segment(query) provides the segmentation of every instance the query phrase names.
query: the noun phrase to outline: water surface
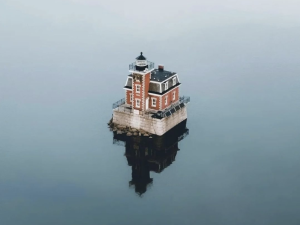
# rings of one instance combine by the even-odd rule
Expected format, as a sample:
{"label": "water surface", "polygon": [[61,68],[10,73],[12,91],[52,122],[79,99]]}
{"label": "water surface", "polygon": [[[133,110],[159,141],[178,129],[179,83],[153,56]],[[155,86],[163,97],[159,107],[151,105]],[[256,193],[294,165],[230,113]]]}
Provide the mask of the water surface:
{"label": "water surface", "polygon": [[[63,17],[63,12],[73,15],[69,9],[60,9],[54,22],[52,15],[35,10],[36,15],[6,3],[2,8],[1,16],[7,15],[12,20],[1,20],[0,93],[0,222],[5,225],[96,224],[196,224],[231,225],[300,224],[300,143],[299,138],[300,128],[299,27],[294,23],[288,24],[271,22],[257,23],[254,16],[240,24],[182,27],[178,26],[178,32],[172,31],[172,35],[152,33],[145,39],[142,34],[133,32],[137,28],[117,17],[112,26],[89,23],[99,16],[110,19],[105,13],[100,14],[95,10],[84,8],[85,20],[73,20]],[[106,126],[112,114],[111,104],[125,96],[123,88],[128,72],[128,66],[142,50],[151,62],[164,64],[166,70],[178,72],[182,84],[180,93],[192,97],[188,108],[187,126],[189,133],[178,145],[175,160],[161,172],[148,172],[152,182],[144,193],[137,193],[132,184],[132,168],[128,163],[124,146],[114,144],[113,134]],[[80,8],[71,8],[78,13]]]}

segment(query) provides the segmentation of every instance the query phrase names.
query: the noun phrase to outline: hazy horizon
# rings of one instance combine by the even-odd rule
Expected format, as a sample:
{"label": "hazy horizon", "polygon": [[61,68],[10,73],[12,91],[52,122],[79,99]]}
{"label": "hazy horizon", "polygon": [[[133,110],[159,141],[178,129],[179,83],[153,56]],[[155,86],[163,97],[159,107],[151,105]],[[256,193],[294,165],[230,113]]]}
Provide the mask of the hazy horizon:
{"label": "hazy horizon", "polygon": [[[300,87],[300,1],[219,1],[162,1],[143,2],[135,0],[123,1],[66,0],[42,1],[1,0],[0,5],[0,223],[4,225],[77,224],[149,224],[211,224],[250,225],[281,224],[298,225],[300,220],[299,213],[300,183],[299,179]],[[106,126],[112,114],[111,104],[124,97],[123,87],[128,73],[128,66],[141,52],[156,65],[163,64],[166,70],[177,72],[181,81],[180,94],[190,96],[187,125],[190,133],[179,145],[176,161],[161,173],[151,173],[154,183],[141,199],[128,186],[131,176],[131,170],[124,154],[124,147],[113,145],[112,134]]]}

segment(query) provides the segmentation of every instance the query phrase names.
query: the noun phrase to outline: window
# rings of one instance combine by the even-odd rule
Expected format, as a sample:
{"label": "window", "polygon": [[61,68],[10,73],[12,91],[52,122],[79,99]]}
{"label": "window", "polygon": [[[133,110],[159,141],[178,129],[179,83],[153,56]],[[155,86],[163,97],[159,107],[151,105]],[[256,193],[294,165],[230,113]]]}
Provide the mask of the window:
{"label": "window", "polygon": [[156,98],[151,98],[152,100],[152,106],[155,107],[156,107]]}
{"label": "window", "polygon": [[167,82],[163,85],[165,85],[165,90],[169,89],[168,88],[168,82]]}
{"label": "window", "polygon": [[133,98],[132,93],[130,93],[130,102],[132,102]]}
{"label": "window", "polygon": [[140,99],[136,99],[136,107],[139,108],[140,108]]}
{"label": "window", "polygon": [[174,77],[173,80],[173,86],[176,85],[176,77]]}
{"label": "window", "polygon": [[166,96],[165,99],[165,105],[167,105],[168,100],[168,96]]}
{"label": "window", "polygon": [[175,100],[176,96],[176,92],[174,90],[173,95],[172,101],[173,100]]}
{"label": "window", "polygon": [[136,85],[136,93],[140,93],[140,85]]}

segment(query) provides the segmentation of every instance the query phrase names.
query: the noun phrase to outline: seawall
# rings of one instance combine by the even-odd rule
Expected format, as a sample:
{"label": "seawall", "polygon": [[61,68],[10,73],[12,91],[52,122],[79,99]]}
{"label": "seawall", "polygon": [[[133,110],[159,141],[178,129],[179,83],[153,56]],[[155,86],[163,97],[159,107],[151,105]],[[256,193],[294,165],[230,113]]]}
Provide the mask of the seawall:
{"label": "seawall", "polygon": [[142,115],[131,113],[119,111],[116,108],[113,112],[113,123],[116,124],[125,126],[137,129],[138,130],[143,130],[152,134],[154,134],[160,136],[162,135],[183,121],[187,119],[187,111],[186,107],[183,107],[168,117],[163,118],[161,119],[153,118],[147,115]]}

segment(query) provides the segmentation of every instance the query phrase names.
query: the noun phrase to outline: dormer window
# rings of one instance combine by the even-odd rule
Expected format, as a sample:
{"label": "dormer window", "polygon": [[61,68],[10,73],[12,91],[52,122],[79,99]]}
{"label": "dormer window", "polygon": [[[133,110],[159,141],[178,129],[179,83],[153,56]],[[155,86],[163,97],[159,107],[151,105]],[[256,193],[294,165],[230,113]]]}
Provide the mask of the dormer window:
{"label": "dormer window", "polygon": [[174,77],[173,80],[173,86],[176,85],[176,77]]}
{"label": "dormer window", "polygon": [[165,90],[169,89],[168,88],[168,82],[167,82],[163,85],[165,85]]}
{"label": "dormer window", "polygon": [[136,93],[140,93],[140,86],[142,85],[136,85]]}

